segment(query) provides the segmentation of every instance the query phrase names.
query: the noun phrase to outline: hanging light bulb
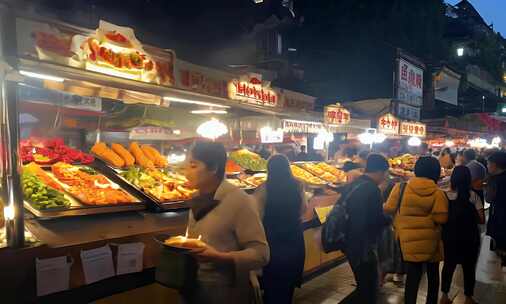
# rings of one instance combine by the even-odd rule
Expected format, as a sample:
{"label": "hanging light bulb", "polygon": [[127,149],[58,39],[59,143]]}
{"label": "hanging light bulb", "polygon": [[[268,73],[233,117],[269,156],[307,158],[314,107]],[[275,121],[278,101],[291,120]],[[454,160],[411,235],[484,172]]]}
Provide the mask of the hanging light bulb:
{"label": "hanging light bulb", "polygon": [[205,138],[213,139],[214,140],[219,137],[227,133],[228,129],[226,125],[220,121],[214,118],[212,118],[212,119],[203,123],[197,128],[196,132],[201,136]]}

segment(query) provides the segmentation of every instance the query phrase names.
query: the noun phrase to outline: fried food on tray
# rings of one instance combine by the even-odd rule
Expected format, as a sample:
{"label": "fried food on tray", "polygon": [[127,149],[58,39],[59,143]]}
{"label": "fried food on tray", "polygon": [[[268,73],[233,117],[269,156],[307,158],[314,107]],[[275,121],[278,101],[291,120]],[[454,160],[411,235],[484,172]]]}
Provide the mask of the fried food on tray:
{"label": "fried food on tray", "polygon": [[136,163],[140,166],[144,168],[154,168],[154,163],[147,157],[139,146],[137,142],[132,142],[130,145],[130,152],[134,155]]}
{"label": "fried food on tray", "polygon": [[112,150],[108,148],[106,144],[102,142],[98,142],[100,143],[96,143],[91,149],[91,153],[92,152],[104,160],[116,167],[122,167],[126,164],[122,157],[120,157],[117,153]]}
{"label": "fried food on tray", "polygon": [[112,143],[111,146],[112,150],[118,154],[124,161],[125,162],[125,166],[129,167],[135,164],[135,159],[133,155],[125,148],[124,149],[123,145],[115,143]]}

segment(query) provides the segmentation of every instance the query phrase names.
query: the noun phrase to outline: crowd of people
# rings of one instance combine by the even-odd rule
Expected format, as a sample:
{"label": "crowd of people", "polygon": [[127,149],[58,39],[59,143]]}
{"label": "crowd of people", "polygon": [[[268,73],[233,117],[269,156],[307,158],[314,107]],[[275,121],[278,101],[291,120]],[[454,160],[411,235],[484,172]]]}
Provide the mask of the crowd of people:
{"label": "crowd of people", "polygon": [[[340,189],[341,195],[337,205],[346,207],[346,230],[343,249],[353,272],[358,287],[340,303],[377,303],[379,289],[387,273],[401,277],[405,274],[405,304],[416,304],[421,277],[426,271],[428,279],[427,304],[451,304],[449,295],[452,278],[457,265],[462,265],[464,272],[466,304],[476,303],[473,298],[476,264],[480,249],[480,234],[479,225],[485,223],[484,199],[491,204],[486,231],[492,240],[491,250],[506,261],[506,187],[500,187],[506,184],[506,152],[496,151],[488,155],[480,162],[476,151],[463,151],[461,159],[447,150],[441,151],[437,157],[428,154],[419,158],[414,169],[415,176],[408,181],[396,183],[389,178],[389,163],[383,155],[374,153],[363,153],[353,160],[354,149],[349,162],[350,181]],[[294,289],[301,285],[305,255],[304,240],[301,219],[306,207],[303,185],[293,177],[287,157],[279,153],[269,156],[267,181],[251,196],[226,181],[225,176],[226,151],[222,144],[211,142],[198,142],[193,147],[187,160],[186,174],[195,189],[199,189],[199,196],[192,200],[189,218],[189,233],[194,236],[200,235],[208,247],[190,253],[200,266],[190,287],[180,291],[182,303],[249,303],[254,299],[264,303],[292,303]],[[442,167],[453,169],[448,190],[438,187]],[[443,266],[440,285],[440,262]]]}

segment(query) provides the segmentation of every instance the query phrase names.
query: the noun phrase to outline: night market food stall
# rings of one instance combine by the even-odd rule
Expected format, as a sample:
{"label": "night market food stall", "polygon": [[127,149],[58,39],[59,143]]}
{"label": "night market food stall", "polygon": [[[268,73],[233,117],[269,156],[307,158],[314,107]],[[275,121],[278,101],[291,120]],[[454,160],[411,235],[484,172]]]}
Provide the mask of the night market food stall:
{"label": "night market food stall", "polygon": [[[190,64],[177,69],[175,52],[141,44],[131,29],[101,22],[97,30],[88,30],[52,21],[19,16],[8,10],[2,9],[2,56],[1,80],[3,94],[1,102],[2,134],[1,174],[2,180],[2,235],[5,239],[0,252],[2,295],[7,302],[62,301],[77,297],[91,301],[152,283],[160,249],[153,237],[158,234],[183,235],[186,227],[186,203],[194,190],[187,188],[176,159],[181,162],[189,138],[204,137],[225,142],[230,147],[237,142],[236,130],[231,130],[216,116],[224,114],[237,117],[259,114],[290,119],[292,111],[282,108],[278,93],[258,78],[247,75],[221,80],[222,75],[209,77]],[[314,195],[304,219],[307,256],[305,272],[310,277],[340,262],[343,254],[323,255],[315,238],[320,224],[313,207],[333,204],[339,195],[326,187],[330,180],[339,182],[339,171],[334,167],[322,162],[311,169],[314,174],[297,165],[296,178],[318,180],[321,185],[320,195]],[[236,158],[231,150],[231,159],[248,159],[245,165],[238,161],[239,170],[253,169],[263,172],[265,163],[249,150]],[[245,182],[244,187],[253,188],[259,184]],[[229,171],[238,171],[232,163]],[[256,162],[255,168],[247,168]]]}

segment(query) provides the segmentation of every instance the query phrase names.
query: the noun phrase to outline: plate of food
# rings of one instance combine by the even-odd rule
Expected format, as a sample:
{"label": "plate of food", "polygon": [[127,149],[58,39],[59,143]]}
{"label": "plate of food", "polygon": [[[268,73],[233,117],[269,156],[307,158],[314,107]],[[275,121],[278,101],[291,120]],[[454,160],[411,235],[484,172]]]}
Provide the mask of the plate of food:
{"label": "plate of food", "polygon": [[181,235],[177,236],[171,236],[167,234],[161,234],[154,237],[155,241],[162,245],[165,248],[174,252],[185,253],[199,251],[203,250],[208,246],[201,240],[200,236],[197,238],[193,238]]}

